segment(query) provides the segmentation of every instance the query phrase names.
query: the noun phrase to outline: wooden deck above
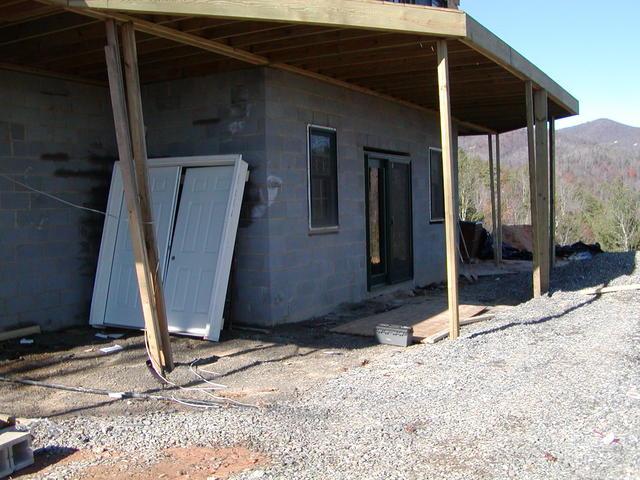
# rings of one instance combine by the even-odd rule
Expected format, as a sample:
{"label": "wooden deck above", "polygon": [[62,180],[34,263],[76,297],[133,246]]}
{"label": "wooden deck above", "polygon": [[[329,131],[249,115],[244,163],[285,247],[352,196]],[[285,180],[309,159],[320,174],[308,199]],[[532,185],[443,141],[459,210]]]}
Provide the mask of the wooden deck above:
{"label": "wooden deck above", "polygon": [[137,34],[141,81],[147,83],[257,66],[267,66],[315,78],[433,112],[438,111],[437,64],[436,40],[449,39],[449,52],[452,112],[462,133],[503,132],[526,126],[525,82],[530,79],[536,88],[548,91],[550,116],[560,118],[578,113],[578,102],[539,69],[462,11],[367,0],[322,0],[311,3],[305,0],[256,0],[241,2],[221,0],[7,0],[0,7],[0,67],[106,85],[104,20],[112,18],[122,22],[134,22]]}

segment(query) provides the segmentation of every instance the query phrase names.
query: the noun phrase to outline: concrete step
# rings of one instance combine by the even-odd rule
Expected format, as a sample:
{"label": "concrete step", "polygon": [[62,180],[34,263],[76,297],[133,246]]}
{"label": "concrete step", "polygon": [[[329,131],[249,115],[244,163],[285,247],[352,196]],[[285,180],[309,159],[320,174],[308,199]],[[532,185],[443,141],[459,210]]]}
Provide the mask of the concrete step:
{"label": "concrete step", "polygon": [[27,432],[17,432],[5,432],[0,435],[0,477],[7,476],[13,472],[24,468],[34,463],[34,455],[33,455],[31,434]]}

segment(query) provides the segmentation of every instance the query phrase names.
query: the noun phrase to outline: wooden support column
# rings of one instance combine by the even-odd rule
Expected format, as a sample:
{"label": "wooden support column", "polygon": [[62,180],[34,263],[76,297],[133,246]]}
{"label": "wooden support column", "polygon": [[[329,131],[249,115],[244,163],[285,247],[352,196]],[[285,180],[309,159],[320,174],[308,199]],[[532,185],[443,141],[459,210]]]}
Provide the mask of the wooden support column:
{"label": "wooden support column", "polygon": [[493,246],[494,262],[498,265],[498,249],[497,232],[496,228],[497,224],[496,213],[496,197],[495,182],[494,163],[493,142],[492,135],[488,134],[488,149],[489,169],[490,189],[491,211]]}
{"label": "wooden support column", "polygon": [[[146,339],[149,355],[155,369],[161,372],[173,370],[173,365],[162,292],[162,286],[159,276],[158,257],[149,201],[149,192],[146,159],[146,147],[142,146],[144,142],[144,125],[142,120],[139,84],[129,78],[125,89],[118,37],[118,28],[114,20],[106,21],[108,43],[105,50],[111,98],[124,192],[139,290],[145,324]],[[124,36],[124,48],[127,65],[127,76],[137,75],[137,58],[135,54],[135,41],[131,31]]]}
{"label": "wooden support column", "polygon": [[[166,350],[170,351],[170,343],[164,296],[159,266],[159,257],[151,207],[151,196],[148,177],[148,162],[145,129],[142,106],[138,65],[138,60],[134,24],[126,23],[121,26],[124,64],[124,75],[126,86],[129,120],[133,153],[136,183],[139,196],[141,214],[151,275],[157,315],[153,331],[153,336],[160,336],[160,342],[166,355]],[[173,369],[173,362],[169,353],[169,370]]]}
{"label": "wooden support column", "polygon": [[495,229],[495,244],[496,242],[495,253],[496,263],[500,264],[502,260],[502,225],[501,190],[501,176],[500,153],[500,145],[499,134],[495,134],[495,162],[496,184],[495,188],[496,194],[496,207],[495,220],[496,224]]}
{"label": "wooden support column", "polygon": [[438,64],[437,68],[439,91],[439,108],[443,170],[445,222],[446,258],[448,297],[448,304],[450,320],[449,325],[449,338],[454,339],[459,337],[458,272],[458,217],[456,195],[456,189],[454,183],[454,168],[452,126],[450,95],[448,51],[446,40],[437,40],[437,46]]}
{"label": "wooden support column", "polygon": [[552,116],[549,120],[549,191],[550,219],[549,217],[550,231],[549,239],[550,245],[550,265],[552,269],[556,264],[555,245],[556,215],[555,208],[556,173],[555,163],[556,159],[556,139],[555,120]]}
{"label": "wooden support column", "polygon": [[538,250],[538,265],[534,264],[534,273],[539,279],[538,291],[533,292],[538,296],[548,292],[549,288],[550,263],[549,246],[549,187],[548,112],[548,98],[546,90],[535,90],[534,95],[535,129],[535,164],[536,202],[536,230],[537,234],[534,238],[534,250]]}
{"label": "wooden support column", "polygon": [[533,89],[531,80],[525,83],[525,94],[527,125],[528,159],[530,197],[530,210],[532,230],[532,239],[534,244],[533,253],[533,263],[534,267],[533,274],[533,296],[538,298],[541,294],[539,271],[537,267],[539,263],[538,255],[540,251],[535,246],[537,235],[537,215],[536,184],[535,180],[536,176],[535,167],[536,163],[535,132],[535,121],[533,99]]}

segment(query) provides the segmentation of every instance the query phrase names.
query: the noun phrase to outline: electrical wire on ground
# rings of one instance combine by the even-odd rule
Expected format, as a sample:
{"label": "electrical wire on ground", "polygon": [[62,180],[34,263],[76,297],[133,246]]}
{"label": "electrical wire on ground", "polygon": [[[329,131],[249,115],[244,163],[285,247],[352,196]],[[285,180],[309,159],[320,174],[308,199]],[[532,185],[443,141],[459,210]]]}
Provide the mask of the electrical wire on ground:
{"label": "electrical wire on ground", "polygon": [[177,398],[173,396],[131,392],[117,392],[99,389],[69,386],[50,383],[20,378],[13,378],[0,376],[0,382],[13,383],[76,392],[88,394],[103,395],[115,399],[130,399],[128,398],[168,401],[199,408],[220,408],[228,405],[249,408],[259,408],[253,405],[236,402],[220,397],[213,397],[221,399],[218,401],[206,401]]}

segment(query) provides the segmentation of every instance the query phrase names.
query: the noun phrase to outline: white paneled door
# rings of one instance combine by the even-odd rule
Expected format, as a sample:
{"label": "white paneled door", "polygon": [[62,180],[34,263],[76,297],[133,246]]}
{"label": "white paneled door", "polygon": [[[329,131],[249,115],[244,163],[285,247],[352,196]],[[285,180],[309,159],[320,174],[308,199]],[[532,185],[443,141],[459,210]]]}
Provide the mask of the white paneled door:
{"label": "white paneled door", "polygon": [[[232,257],[248,166],[239,155],[183,157],[150,160],[149,175],[153,216],[159,254],[159,268],[163,281],[168,325],[171,332],[203,337],[216,342],[223,324],[223,315]],[[127,213],[119,167],[116,162],[113,175],[92,300],[90,323],[96,326],[108,325],[143,329],[144,325],[130,236]]]}
{"label": "white paneled door", "polygon": [[[110,324],[127,327],[144,328],[144,323],[132,249],[126,202],[121,199],[111,274],[109,280],[108,294],[107,298],[105,316]],[[152,203],[152,212],[155,223],[154,227],[159,253],[159,259],[160,265],[166,265],[166,258],[167,246],[173,226],[173,211],[179,186],[180,168],[176,167],[149,168],[149,179]],[[119,168],[113,171],[118,177],[115,184],[122,185]],[[119,195],[125,196],[120,187]]]}
{"label": "white paneled door", "polygon": [[165,298],[170,329],[204,337],[207,333],[212,302],[213,289],[228,201],[233,179],[234,167],[228,166],[186,168],[182,192],[179,203],[174,237],[172,243],[165,287]]}

